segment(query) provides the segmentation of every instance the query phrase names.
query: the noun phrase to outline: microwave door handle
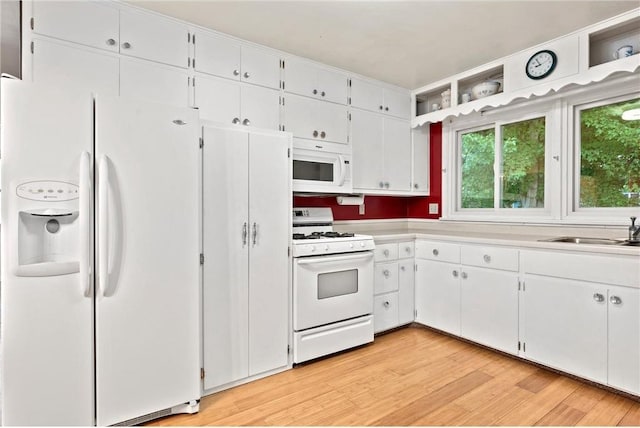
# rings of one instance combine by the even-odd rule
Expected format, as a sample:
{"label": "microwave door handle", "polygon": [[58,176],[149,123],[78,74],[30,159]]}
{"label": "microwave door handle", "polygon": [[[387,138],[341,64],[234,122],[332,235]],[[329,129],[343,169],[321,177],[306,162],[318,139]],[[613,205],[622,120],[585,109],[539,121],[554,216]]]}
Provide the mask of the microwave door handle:
{"label": "microwave door handle", "polygon": [[343,186],[345,182],[346,178],[346,169],[344,157],[343,155],[338,155],[338,159],[340,163],[340,175],[339,186]]}
{"label": "microwave door handle", "polygon": [[298,259],[297,262],[298,265],[303,265],[321,263],[331,263],[339,261],[345,261],[364,260],[368,259],[373,258],[373,252],[367,252],[363,254],[351,255],[322,256]]}

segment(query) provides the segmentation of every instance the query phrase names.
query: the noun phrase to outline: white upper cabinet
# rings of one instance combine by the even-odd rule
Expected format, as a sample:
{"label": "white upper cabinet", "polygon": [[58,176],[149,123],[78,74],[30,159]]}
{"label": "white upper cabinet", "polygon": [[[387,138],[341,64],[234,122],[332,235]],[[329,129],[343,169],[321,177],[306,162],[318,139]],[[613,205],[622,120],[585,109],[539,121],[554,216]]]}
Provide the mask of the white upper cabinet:
{"label": "white upper cabinet", "polygon": [[168,19],[142,12],[130,10],[120,10],[120,53],[126,55],[142,58],[180,67],[187,68],[189,55],[188,27],[184,24]]}
{"label": "white upper cabinet", "polygon": [[411,186],[411,147],[410,126],[408,121],[400,120],[393,118],[384,118],[384,167],[385,189],[397,191],[409,191]]}
{"label": "white upper cabinet", "polygon": [[413,161],[412,186],[412,191],[419,193],[429,193],[429,181],[430,167],[429,169],[430,154],[429,125],[427,125],[412,129],[412,133],[413,153],[412,157]]}
{"label": "white upper cabinet", "polygon": [[[31,69],[24,72],[30,71],[32,81],[38,83],[114,96],[119,95],[119,58],[115,55],[103,55],[82,46],[58,43],[47,39],[33,39],[33,54],[31,54]],[[30,63],[25,60],[25,67]]]}
{"label": "white upper cabinet", "polygon": [[383,87],[369,81],[357,78],[351,78],[351,106],[358,108],[383,113],[402,118],[409,119],[410,113],[410,96],[409,92],[403,92]]}
{"label": "white upper cabinet", "polygon": [[348,78],[346,74],[322,68],[318,66],[300,59],[290,58],[285,61],[285,91],[336,103],[347,104],[348,96]]}
{"label": "white upper cabinet", "polygon": [[134,59],[122,58],[120,62],[120,95],[150,101],[185,107],[189,107],[189,77],[186,71],[148,61]]}
{"label": "white upper cabinet", "polygon": [[278,89],[280,85],[280,60],[278,56],[261,49],[242,45],[236,41],[222,36],[201,32],[197,34],[195,45],[195,70],[204,73],[257,85]]}
{"label": "white upper cabinet", "polygon": [[321,142],[326,141],[340,143],[348,143],[348,112],[346,106],[330,103],[321,102],[316,100],[294,95],[288,95],[285,100],[285,130],[293,133],[294,137],[309,139]]}
{"label": "white upper cabinet", "polygon": [[32,17],[30,25],[34,33],[40,34],[118,53],[119,37],[119,10],[106,3],[83,1],[34,1],[32,5]]}

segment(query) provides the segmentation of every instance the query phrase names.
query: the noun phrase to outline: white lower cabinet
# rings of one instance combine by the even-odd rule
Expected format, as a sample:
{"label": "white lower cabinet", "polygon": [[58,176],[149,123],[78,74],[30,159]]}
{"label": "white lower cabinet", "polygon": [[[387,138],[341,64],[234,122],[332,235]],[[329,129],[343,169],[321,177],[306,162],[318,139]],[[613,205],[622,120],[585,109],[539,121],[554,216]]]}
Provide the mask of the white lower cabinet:
{"label": "white lower cabinet", "polygon": [[205,259],[203,267],[203,343],[205,375],[203,385],[205,391],[280,368],[288,366],[290,303],[289,288],[290,266],[288,254],[291,216],[290,163],[287,152],[291,145],[290,137],[276,132],[261,132],[229,126],[219,128],[205,127],[203,131],[203,250]]}
{"label": "white lower cabinet", "polygon": [[608,385],[640,396],[640,289],[612,286],[608,286]]}
{"label": "white lower cabinet", "polygon": [[377,245],[375,250],[374,287],[374,332],[379,332],[413,322],[414,318],[414,246],[412,241],[398,243],[382,244]]}
{"label": "white lower cabinet", "polygon": [[439,329],[460,336],[460,283],[459,279],[460,269],[458,264],[416,259],[415,296],[416,322]]}

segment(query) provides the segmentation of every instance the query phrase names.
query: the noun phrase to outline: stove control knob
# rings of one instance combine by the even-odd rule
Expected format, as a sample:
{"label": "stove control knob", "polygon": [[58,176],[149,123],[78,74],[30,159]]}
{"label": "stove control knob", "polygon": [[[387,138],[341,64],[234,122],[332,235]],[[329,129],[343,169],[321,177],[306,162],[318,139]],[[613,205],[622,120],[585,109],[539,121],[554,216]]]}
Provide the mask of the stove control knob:
{"label": "stove control knob", "polygon": [[365,247],[365,243],[364,242],[360,242],[360,246],[363,247]]}
{"label": "stove control knob", "polygon": [[350,248],[354,248],[354,247],[353,243],[351,243],[349,244]]}
{"label": "stove control knob", "polygon": [[326,245],[325,247],[325,251],[329,251],[329,245]]}
{"label": "stove control knob", "polygon": [[311,252],[315,252],[316,251],[316,247],[315,246],[311,246],[310,249]]}

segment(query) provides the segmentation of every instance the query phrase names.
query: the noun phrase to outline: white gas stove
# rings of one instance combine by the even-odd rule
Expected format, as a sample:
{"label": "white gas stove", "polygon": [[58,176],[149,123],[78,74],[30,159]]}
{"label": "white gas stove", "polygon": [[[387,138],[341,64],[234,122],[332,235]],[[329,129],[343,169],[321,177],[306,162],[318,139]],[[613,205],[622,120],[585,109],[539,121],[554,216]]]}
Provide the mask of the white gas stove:
{"label": "white gas stove", "polygon": [[374,242],[372,236],[332,231],[333,219],[331,208],[293,208],[293,263],[294,317],[294,363],[299,363],[373,341],[373,256]]}

